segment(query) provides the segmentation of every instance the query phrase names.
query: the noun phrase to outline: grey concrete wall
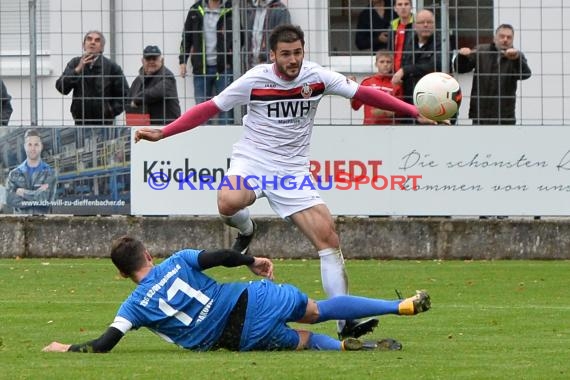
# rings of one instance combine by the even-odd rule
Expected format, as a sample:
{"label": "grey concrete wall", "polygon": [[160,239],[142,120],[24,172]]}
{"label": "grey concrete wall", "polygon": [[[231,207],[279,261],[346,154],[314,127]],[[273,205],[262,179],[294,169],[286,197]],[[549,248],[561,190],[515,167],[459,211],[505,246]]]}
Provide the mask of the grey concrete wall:
{"label": "grey concrete wall", "polygon": [[[336,227],[341,237],[343,252],[346,258],[417,259],[570,259],[570,219],[523,220],[509,219],[391,218],[356,218],[338,217],[336,221]],[[61,216],[29,217],[1,216],[0,221],[0,258],[59,257],[107,257],[111,241],[120,235],[129,234],[142,239],[155,256],[165,256],[176,250],[184,248],[213,248],[230,247],[236,232],[225,226],[218,218],[206,217],[81,217]],[[257,222],[259,227],[258,234],[251,247],[252,253],[275,258],[316,258],[317,254],[305,237],[290,224],[278,218],[258,218]]]}

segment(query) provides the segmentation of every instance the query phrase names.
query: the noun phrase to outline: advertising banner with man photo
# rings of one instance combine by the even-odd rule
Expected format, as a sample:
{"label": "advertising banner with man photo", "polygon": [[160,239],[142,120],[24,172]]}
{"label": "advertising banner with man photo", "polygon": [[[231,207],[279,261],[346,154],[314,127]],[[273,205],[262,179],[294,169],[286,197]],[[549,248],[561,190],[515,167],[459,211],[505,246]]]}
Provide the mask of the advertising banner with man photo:
{"label": "advertising banner with man photo", "polygon": [[0,132],[0,213],[20,215],[68,214],[79,215],[109,215],[130,213],[130,133],[128,128],[105,127],[101,128],[76,127],[72,128],[44,128],[20,127],[16,128],[4,127]]}

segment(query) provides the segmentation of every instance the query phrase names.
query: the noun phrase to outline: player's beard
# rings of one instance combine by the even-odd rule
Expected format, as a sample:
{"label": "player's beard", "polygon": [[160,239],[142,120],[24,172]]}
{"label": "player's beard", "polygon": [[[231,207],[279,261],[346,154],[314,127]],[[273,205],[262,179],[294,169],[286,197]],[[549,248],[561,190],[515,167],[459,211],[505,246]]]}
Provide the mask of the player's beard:
{"label": "player's beard", "polygon": [[294,66],[280,66],[279,69],[280,73],[288,79],[293,80],[299,76],[301,64],[298,64]]}

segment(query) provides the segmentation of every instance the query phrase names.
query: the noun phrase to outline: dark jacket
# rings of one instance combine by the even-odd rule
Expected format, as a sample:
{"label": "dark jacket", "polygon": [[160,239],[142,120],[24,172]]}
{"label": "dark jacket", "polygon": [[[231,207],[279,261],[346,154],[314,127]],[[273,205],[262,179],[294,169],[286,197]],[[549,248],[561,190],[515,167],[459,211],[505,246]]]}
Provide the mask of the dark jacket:
{"label": "dark jacket", "polygon": [[[206,75],[206,65],[205,42],[203,30],[203,25],[205,10],[207,7],[207,0],[199,0],[189,10],[184,26],[180,48],[179,63],[184,65],[190,59],[193,74],[198,75]],[[230,0],[228,0],[222,4],[220,9],[221,13],[217,26],[217,42],[216,46],[217,54],[217,69],[218,73],[223,73],[228,68],[232,67],[233,42],[232,37],[232,5]]]}
{"label": "dark jacket", "polygon": [[[7,204],[14,208],[14,212],[18,214],[48,214],[52,206],[48,203],[54,200],[56,191],[56,175],[53,169],[46,163],[42,160],[30,179],[28,174],[26,160],[17,167],[10,171],[6,184],[7,188]],[[26,189],[23,197],[16,195],[16,190],[20,188]],[[37,190],[43,184],[48,184],[48,189],[44,191]],[[26,205],[25,202],[35,202],[42,203],[42,205]]]}
{"label": "dark jacket", "polygon": [[389,36],[392,35],[390,22],[385,18],[381,17],[374,8],[370,7],[370,8],[362,10],[358,16],[357,29],[355,37],[355,41],[356,45],[359,50],[369,50],[374,53],[381,49],[388,49],[388,47],[392,45],[389,37],[387,43],[383,43],[378,40],[378,38],[381,33],[385,33]]}
{"label": "dark jacket", "polygon": [[440,39],[434,33],[422,47],[419,46],[417,36],[414,32],[413,38],[407,38],[405,45],[401,68],[404,70],[403,83],[404,100],[412,105],[413,90],[416,84],[422,77],[429,73],[437,71],[441,71],[441,56]]}
{"label": "dark jacket", "polygon": [[[129,91],[129,102],[126,108],[127,112],[140,113],[150,113],[151,125],[165,125],[173,121],[179,117],[181,113],[174,74],[163,65],[160,70],[151,75],[145,75],[142,67],[139,71],[139,75],[133,82]],[[131,101],[138,107],[135,108],[130,106]]]}
{"label": "dark jacket", "polygon": [[493,43],[477,46],[475,51],[468,56],[458,55],[455,63],[457,72],[464,73],[475,69],[472,84],[469,115],[475,124],[516,124],[515,112],[517,80],[524,80],[531,77],[531,71],[522,51],[518,60],[510,60],[504,57]]}
{"label": "dark jacket", "polygon": [[61,93],[66,95],[73,91],[73,98],[70,110],[77,125],[113,125],[114,118],[124,111],[124,103],[129,91],[128,83],[120,66],[101,55],[92,65],[86,65],[80,74],[75,74],[75,68],[79,63],[81,57],[75,57],[68,63],[63,73],[56,82],[56,89]]}
{"label": "dark jacket", "polygon": [[[401,66],[401,60],[399,66],[397,65],[396,38],[398,26],[400,25],[400,17],[393,19],[390,23],[389,44],[387,48],[388,50],[393,51],[394,55],[394,71],[397,71]],[[415,20],[413,14],[409,23],[405,25],[404,32],[404,40],[411,39],[415,34],[413,21]],[[402,53],[405,48],[405,41],[402,49]]]}
{"label": "dark jacket", "polygon": [[0,100],[0,124],[5,126],[8,125],[9,120],[11,115],[13,111],[11,104],[11,97],[8,93],[4,81],[0,80],[1,87]]}
{"label": "dark jacket", "polygon": [[252,54],[253,48],[252,50],[253,27],[257,8],[252,5],[248,2],[249,6],[243,9],[242,18],[246,20],[245,41],[244,47],[248,56],[246,70],[259,63],[269,63],[269,57],[270,48],[269,43],[269,35],[274,28],[279,25],[291,23],[291,17],[286,5],[280,0],[270,0],[265,7],[267,8],[263,26],[263,33],[259,55],[255,60]]}

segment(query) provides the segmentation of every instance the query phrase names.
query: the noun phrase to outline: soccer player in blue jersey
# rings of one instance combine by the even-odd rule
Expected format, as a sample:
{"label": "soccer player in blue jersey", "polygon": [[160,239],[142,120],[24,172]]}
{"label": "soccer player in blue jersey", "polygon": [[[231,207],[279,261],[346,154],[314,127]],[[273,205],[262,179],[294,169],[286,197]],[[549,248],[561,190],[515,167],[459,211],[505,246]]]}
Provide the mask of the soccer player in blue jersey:
{"label": "soccer player in blue jersey", "polygon": [[[314,301],[292,285],[276,284],[271,281],[273,277],[273,264],[269,259],[245,255],[230,249],[212,251],[187,249],[177,252],[157,266],[141,241],[124,235],[113,243],[111,258],[122,276],[130,278],[138,286],[120,307],[112,324],[99,338],[80,344],[64,344],[54,341],[42,350],[48,352],[109,352],[129,330],[146,327],[169,342],[190,350],[203,351],[222,348],[235,351],[312,349],[317,350],[376,350],[401,349],[401,344],[393,339],[385,339],[378,341],[362,341],[355,338],[348,338],[341,341],[325,335],[289,328],[287,322],[316,323],[331,320],[367,317],[386,314],[412,315],[429,310],[431,304],[429,295],[424,291],[418,291],[412,298],[393,300],[385,300],[351,296],[339,296],[321,301]],[[219,283],[201,271],[216,266],[233,267],[247,265],[253,273],[268,278],[260,281]]]}

